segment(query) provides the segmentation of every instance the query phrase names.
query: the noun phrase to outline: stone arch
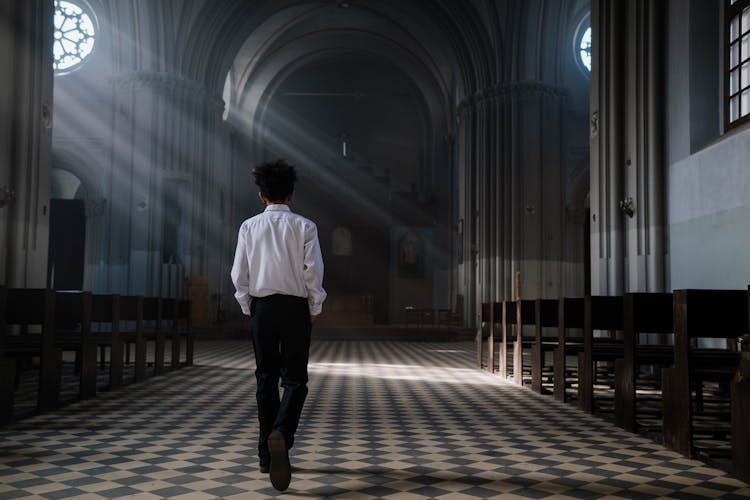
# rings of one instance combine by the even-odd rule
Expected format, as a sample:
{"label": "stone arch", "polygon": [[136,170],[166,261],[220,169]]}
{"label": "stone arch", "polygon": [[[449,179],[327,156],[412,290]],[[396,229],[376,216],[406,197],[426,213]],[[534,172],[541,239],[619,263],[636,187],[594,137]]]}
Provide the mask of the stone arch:
{"label": "stone arch", "polygon": [[68,171],[79,179],[85,190],[86,196],[84,200],[86,221],[85,225],[84,284],[84,289],[100,292],[105,290],[103,273],[100,273],[98,264],[105,254],[105,239],[103,235],[107,235],[105,213],[108,207],[108,201],[104,195],[104,185],[105,179],[102,173],[102,167],[92,151],[87,148],[79,148],[74,144],[54,143],[52,153],[52,167]]}
{"label": "stone arch", "polygon": [[[492,43],[479,14],[471,3],[461,3],[460,7],[448,2],[390,2],[360,1],[350,10],[359,12],[366,22],[353,25],[363,31],[367,25],[380,25],[378,31],[419,55],[422,60],[432,59],[435,67],[449,86],[458,85],[460,94],[472,93],[477,89],[490,84],[496,74]],[[209,3],[195,18],[203,21],[190,30],[190,36],[182,46],[201,48],[183,59],[182,66],[191,74],[204,77],[207,87],[220,94],[227,73],[238,55],[242,54],[253,33],[260,35],[275,33],[279,37],[300,32],[300,24],[312,20],[312,24],[320,23],[327,13],[333,18],[339,9],[335,3],[303,5],[293,2],[266,1],[252,3],[224,2],[226,9]],[[258,44],[262,51],[273,50],[274,44],[264,43]]]}

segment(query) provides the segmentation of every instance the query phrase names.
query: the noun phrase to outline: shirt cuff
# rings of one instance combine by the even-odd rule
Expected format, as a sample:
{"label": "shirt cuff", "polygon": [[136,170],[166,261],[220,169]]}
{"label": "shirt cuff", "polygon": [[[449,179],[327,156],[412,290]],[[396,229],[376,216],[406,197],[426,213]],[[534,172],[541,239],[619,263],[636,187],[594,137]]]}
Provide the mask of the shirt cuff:
{"label": "shirt cuff", "polygon": [[310,315],[312,316],[316,316],[321,314],[322,312],[322,305],[320,302],[319,304],[309,303],[309,307]]}
{"label": "shirt cuff", "polygon": [[251,315],[251,307],[252,297],[246,294],[242,294],[236,293],[235,297],[239,304],[244,315],[249,316]]}

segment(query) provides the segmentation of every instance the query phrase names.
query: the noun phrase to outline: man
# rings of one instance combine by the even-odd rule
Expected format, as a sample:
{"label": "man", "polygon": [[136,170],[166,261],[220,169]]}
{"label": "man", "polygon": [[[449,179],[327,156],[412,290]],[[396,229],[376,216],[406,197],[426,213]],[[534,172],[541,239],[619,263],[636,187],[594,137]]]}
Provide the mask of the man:
{"label": "man", "polygon": [[[312,324],[321,312],[326,293],[322,286],[323,264],[316,226],[312,221],[292,212],[289,207],[297,178],[294,167],[282,160],[257,165],[252,171],[261,201],[266,205],[265,211],[243,222],[240,228],[231,276],[236,290],[235,296],[245,315],[249,315],[256,362],[258,416],[260,425],[258,449],[261,472],[270,472],[271,483],[279,492],[287,489],[291,479],[288,451],[292,446],[307,392],[307,368]],[[283,397],[279,399],[279,377],[284,388]]]}

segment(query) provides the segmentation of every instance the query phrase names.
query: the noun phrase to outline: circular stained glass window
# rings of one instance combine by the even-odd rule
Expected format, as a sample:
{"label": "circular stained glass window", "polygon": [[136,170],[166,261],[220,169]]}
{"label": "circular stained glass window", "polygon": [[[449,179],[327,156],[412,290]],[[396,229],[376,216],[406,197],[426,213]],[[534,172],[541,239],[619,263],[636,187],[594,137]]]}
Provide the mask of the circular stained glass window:
{"label": "circular stained glass window", "polygon": [[55,0],[53,56],[53,68],[58,73],[69,72],[78,66],[93,50],[95,39],[95,32],[94,23],[90,15],[85,12],[80,6],[72,2],[64,0]]}
{"label": "circular stained glass window", "polygon": [[586,26],[581,35],[579,40],[578,47],[578,53],[581,63],[585,69],[589,72],[591,71],[591,26]]}

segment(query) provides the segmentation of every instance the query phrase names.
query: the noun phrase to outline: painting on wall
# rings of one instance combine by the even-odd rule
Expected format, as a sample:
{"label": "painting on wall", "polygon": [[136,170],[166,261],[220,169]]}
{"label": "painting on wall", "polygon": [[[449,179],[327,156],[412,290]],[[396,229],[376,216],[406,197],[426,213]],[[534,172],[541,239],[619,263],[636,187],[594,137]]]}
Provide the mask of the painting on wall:
{"label": "painting on wall", "polygon": [[334,256],[352,256],[352,234],[350,229],[343,226],[339,226],[334,229],[332,233],[332,252]]}
{"label": "painting on wall", "polygon": [[410,230],[400,239],[399,246],[399,276],[405,278],[424,278],[424,245],[422,240],[418,234],[414,231]]}

